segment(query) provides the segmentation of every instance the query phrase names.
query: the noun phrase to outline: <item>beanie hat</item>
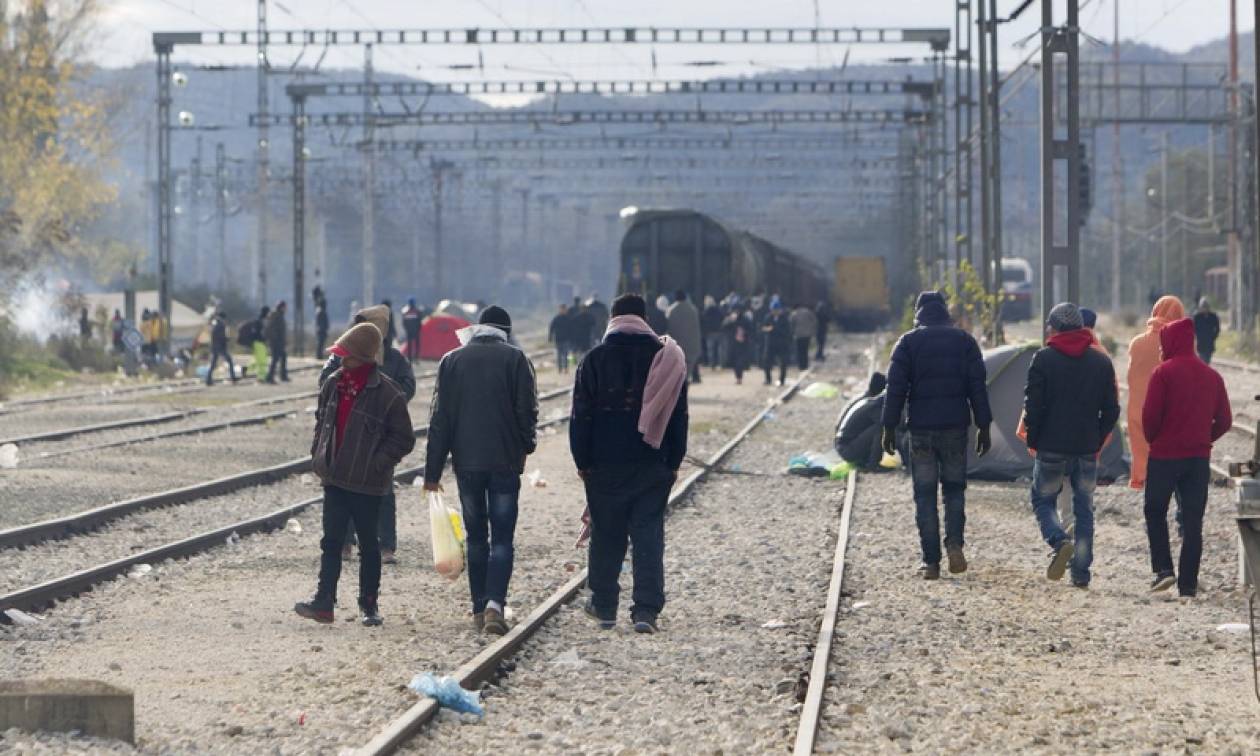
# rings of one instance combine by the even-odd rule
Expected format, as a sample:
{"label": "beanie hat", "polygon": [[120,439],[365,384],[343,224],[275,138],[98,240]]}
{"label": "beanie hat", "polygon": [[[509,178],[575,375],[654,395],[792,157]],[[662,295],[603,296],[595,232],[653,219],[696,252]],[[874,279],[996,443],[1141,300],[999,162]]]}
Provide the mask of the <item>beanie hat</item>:
{"label": "beanie hat", "polygon": [[1076,304],[1069,302],[1064,302],[1056,305],[1051,309],[1047,319],[1047,324],[1055,330],[1060,332],[1078,329],[1084,327],[1082,315]]}
{"label": "beanie hat", "polygon": [[490,305],[483,310],[479,317],[479,324],[494,326],[510,334],[512,325],[510,317],[506,310],[496,305]]}
{"label": "beanie hat", "polygon": [[1097,313],[1091,309],[1087,308],[1080,308],[1080,312],[1084,328],[1095,329],[1097,322]]}
{"label": "beanie hat", "polygon": [[611,309],[611,316],[616,317],[626,315],[632,315],[646,319],[646,303],[640,295],[632,293],[627,293],[618,297],[613,301]]}
{"label": "beanie hat", "polygon": [[339,337],[332,347],[328,349],[329,353],[343,358],[350,357],[366,363],[373,363],[382,342],[381,331],[373,323],[364,322],[353,326]]}
{"label": "beanie hat", "polygon": [[874,397],[883,392],[887,385],[887,378],[883,373],[876,371],[871,376],[869,380],[867,395],[869,397]]}

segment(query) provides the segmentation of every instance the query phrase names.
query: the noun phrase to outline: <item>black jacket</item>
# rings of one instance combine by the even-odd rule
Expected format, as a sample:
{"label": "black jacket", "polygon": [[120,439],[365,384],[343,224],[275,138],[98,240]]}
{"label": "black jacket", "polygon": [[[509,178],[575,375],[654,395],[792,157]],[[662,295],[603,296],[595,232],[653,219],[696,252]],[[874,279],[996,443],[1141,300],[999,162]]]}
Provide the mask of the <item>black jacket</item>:
{"label": "black jacket", "polygon": [[1089,334],[1082,329],[1077,330],[1082,334],[1076,344],[1064,351],[1056,347],[1056,336],[1048,346],[1037,351],[1028,369],[1024,407],[1028,446],[1032,449],[1066,455],[1090,455],[1098,452],[1115,425],[1120,413],[1114,368],[1109,358],[1089,346]]}
{"label": "black jacket", "polygon": [[882,429],[881,420],[885,399],[884,393],[874,397],[864,396],[850,403],[842,413],[837,423],[835,442],[835,450],[847,461],[865,468],[877,467],[882,458],[882,451],[876,438]]}
{"label": "black jacket", "polygon": [[227,326],[224,318],[216,316],[212,319],[210,324],[211,332],[211,349],[215,352],[226,352],[228,348]]}
{"label": "black jacket", "polygon": [[[405,395],[408,401],[414,398],[416,391],[416,381],[413,368],[408,359],[402,355],[399,350],[391,346],[385,349],[384,363],[381,367],[381,373],[394,382]],[[336,355],[330,355],[321,371],[318,380],[318,385],[322,388],[328,378],[332,376],[341,366],[341,358]]]}
{"label": "black jacket", "polygon": [[285,314],[278,310],[273,310],[268,317],[263,326],[265,339],[270,350],[274,351],[282,351],[286,348],[287,336],[287,328]]}
{"label": "black jacket", "polygon": [[1215,350],[1215,344],[1221,330],[1219,316],[1213,312],[1201,312],[1196,313],[1193,317],[1195,336],[1197,344],[1197,352],[1212,354]]}
{"label": "black jacket", "polygon": [[569,431],[571,453],[578,469],[586,471],[601,466],[664,462],[672,471],[679,468],[686,454],[688,425],[687,388],[685,383],[667,427],[660,450],[654,449],[645,442],[638,428],[644,388],[653,358],[662,347],[660,341],[652,336],[612,333],[588,353],[579,366],[576,374]]}
{"label": "black jacket", "polygon": [[554,316],[550,323],[548,337],[549,341],[553,342],[558,346],[566,346],[572,344],[574,340],[571,333],[572,329],[573,318],[571,314],[567,312]]}
{"label": "black jacket", "polygon": [[974,422],[977,427],[988,427],[992,421],[986,382],[986,370],[979,346],[971,335],[952,325],[942,297],[934,292],[920,294],[916,318],[916,328],[904,334],[894,348],[888,373],[887,397],[881,423],[888,428],[899,426],[904,407],[909,406],[907,425],[910,430],[939,430],[965,428]]}
{"label": "black jacket", "polygon": [[448,455],[452,457],[455,472],[523,472],[526,456],[535,452],[537,441],[538,399],[533,366],[521,350],[499,339],[484,336],[472,339],[468,344],[445,355],[440,362],[432,402],[427,445],[425,481],[438,482]]}
{"label": "black jacket", "polygon": [[793,331],[787,309],[780,308],[769,312],[761,326],[763,339],[763,355],[770,355],[787,354],[791,352],[793,344]]}
{"label": "black jacket", "polygon": [[327,308],[324,303],[316,305],[316,310],[315,319],[317,332],[321,334],[327,334],[329,330],[329,320],[327,312]]}

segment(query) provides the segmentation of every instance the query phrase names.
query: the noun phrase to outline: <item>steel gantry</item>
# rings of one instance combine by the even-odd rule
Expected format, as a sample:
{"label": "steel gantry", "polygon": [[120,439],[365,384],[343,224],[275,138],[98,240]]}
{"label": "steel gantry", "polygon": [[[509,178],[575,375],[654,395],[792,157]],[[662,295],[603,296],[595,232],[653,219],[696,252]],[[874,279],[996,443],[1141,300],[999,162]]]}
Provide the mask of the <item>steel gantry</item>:
{"label": "steel gantry", "polygon": [[[1079,33],[1079,0],[1068,0],[1065,25],[1054,26],[1054,0],[1042,0],[1041,51],[1041,185],[1042,323],[1059,297],[1074,302],[1080,302],[1080,197],[1077,191],[1081,169],[1079,96],[1080,90]],[[1060,69],[1055,56],[1063,56],[1062,72],[1065,105],[1062,115],[1066,125],[1066,139],[1056,138],[1056,74]],[[1067,186],[1060,190],[1055,181],[1055,164],[1066,164]],[[1057,217],[1056,195],[1061,191],[1066,192],[1064,218]],[[1056,286],[1060,269],[1065,273],[1065,286]]]}

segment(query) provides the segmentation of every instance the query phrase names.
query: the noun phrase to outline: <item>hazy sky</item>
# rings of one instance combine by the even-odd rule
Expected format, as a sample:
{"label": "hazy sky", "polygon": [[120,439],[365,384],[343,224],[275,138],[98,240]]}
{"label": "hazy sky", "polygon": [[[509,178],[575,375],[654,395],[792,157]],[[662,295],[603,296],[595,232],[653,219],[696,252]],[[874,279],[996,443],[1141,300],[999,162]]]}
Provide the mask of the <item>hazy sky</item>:
{"label": "hazy sky", "polygon": [[[270,0],[270,28],[385,28],[669,25],[746,26],[813,26],[816,14],[822,26],[954,27],[953,0],[779,0],[770,3],[738,0],[382,0]],[[377,51],[376,67],[438,80],[469,78],[505,79],[651,77],[653,48],[639,45],[617,47],[547,47],[489,46],[477,48],[393,47]],[[105,37],[97,49],[96,61],[110,66],[152,60],[150,32],[157,30],[241,30],[255,27],[254,0],[106,0]],[[1227,33],[1229,0],[1084,0],[1083,27],[1091,37],[1110,41],[1115,1],[1120,3],[1122,39],[1137,39],[1179,52]],[[665,78],[700,78],[840,62],[846,58],[853,62],[921,54],[922,46],[873,45],[846,47],[659,46],[655,49],[656,75]],[[1004,26],[1003,66],[1011,66],[1035,48],[1009,46],[1035,32],[1039,24],[1039,0],[1017,22]],[[252,54],[238,48],[181,49],[178,58],[220,62],[251,62]],[[361,52],[356,48],[330,49],[322,65],[341,68],[361,65]],[[1249,30],[1254,25],[1250,2],[1240,1],[1240,29]],[[298,51],[292,48],[272,52],[273,66],[291,61]],[[1008,14],[1020,0],[998,0],[999,12]],[[320,51],[306,51],[302,64],[314,63]],[[451,66],[483,66],[479,71],[455,70]]]}

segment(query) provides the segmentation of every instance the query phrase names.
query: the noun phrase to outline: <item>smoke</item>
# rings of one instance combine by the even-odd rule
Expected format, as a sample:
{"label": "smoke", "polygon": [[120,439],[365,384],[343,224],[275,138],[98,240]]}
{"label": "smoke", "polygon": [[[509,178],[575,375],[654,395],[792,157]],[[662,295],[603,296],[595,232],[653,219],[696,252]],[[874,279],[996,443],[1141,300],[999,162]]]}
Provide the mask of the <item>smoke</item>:
{"label": "smoke", "polygon": [[54,285],[45,276],[32,276],[19,282],[9,296],[5,304],[6,314],[13,326],[19,333],[33,338],[43,343],[52,335],[71,331],[74,323],[67,313],[68,284],[63,280]]}

